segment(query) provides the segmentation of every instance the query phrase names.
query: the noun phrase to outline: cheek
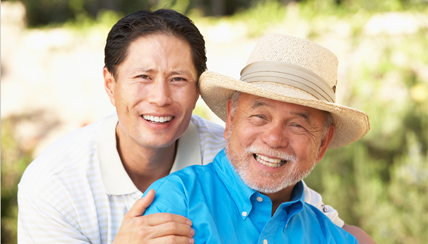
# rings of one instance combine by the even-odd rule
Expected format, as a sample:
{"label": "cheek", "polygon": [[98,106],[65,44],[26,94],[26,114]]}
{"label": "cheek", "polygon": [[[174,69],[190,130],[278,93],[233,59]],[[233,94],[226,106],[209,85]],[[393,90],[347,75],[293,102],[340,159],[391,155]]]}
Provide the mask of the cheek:
{"label": "cheek", "polygon": [[258,146],[255,144],[261,143],[261,141],[257,139],[259,138],[259,134],[257,131],[250,127],[243,126],[239,126],[239,128],[235,127],[233,129],[233,133],[231,134],[235,134],[234,138],[237,145],[243,149],[245,149],[251,146]]}
{"label": "cheek", "polygon": [[122,103],[127,101],[128,100],[132,100],[133,97],[135,97],[138,90],[139,89],[130,89],[129,87],[125,87],[121,86],[117,88],[116,93],[116,98],[117,100],[121,100]]}
{"label": "cheek", "polygon": [[142,86],[134,85],[136,86],[124,88],[121,92],[120,97],[122,105],[130,107],[134,107],[143,102],[147,100],[147,95],[148,95],[150,91],[150,87],[148,86]]}
{"label": "cheek", "polygon": [[294,150],[299,158],[300,155],[300,158],[312,161],[317,155],[318,154],[319,144],[313,141],[309,141],[305,143],[300,143],[299,146],[294,146],[293,150]]}

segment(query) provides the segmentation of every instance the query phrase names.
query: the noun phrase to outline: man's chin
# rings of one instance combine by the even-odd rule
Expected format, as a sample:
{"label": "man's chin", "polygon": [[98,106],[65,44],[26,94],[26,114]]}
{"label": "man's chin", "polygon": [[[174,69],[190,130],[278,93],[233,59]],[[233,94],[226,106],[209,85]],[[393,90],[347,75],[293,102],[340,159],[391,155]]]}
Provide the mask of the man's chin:
{"label": "man's chin", "polygon": [[140,141],[140,145],[146,148],[158,149],[167,148],[173,145],[176,141],[177,140],[172,138],[168,140],[145,140],[141,142]]}
{"label": "man's chin", "polygon": [[282,182],[274,185],[267,185],[269,186],[263,185],[255,185],[257,184],[252,185],[251,183],[246,183],[250,188],[264,194],[270,194],[279,192],[282,190],[291,186],[293,186],[299,181],[291,183],[286,183]]}

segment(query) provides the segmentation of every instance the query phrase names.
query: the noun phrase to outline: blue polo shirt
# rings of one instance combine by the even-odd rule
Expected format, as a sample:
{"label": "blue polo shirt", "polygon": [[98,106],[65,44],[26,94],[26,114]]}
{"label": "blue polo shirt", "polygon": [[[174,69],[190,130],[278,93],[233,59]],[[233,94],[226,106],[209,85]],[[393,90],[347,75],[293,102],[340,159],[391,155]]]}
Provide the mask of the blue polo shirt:
{"label": "blue polo shirt", "polygon": [[258,243],[262,244],[285,243],[295,244],[310,243],[358,243],[354,237],[336,225],[318,209],[304,202],[304,188],[302,182],[298,182],[293,189],[290,201],[281,204],[272,217],[272,203],[270,198],[250,188],[243,182],[230,163],[223,149],[215,158],[213,163],[202,166],[191,166],[167,176],[153,183],[148,189],[153,189],[157,192],[155,199],[144,215],[163,212],[173,213],[184,216],[192,220],[195,233],[195,243]]}

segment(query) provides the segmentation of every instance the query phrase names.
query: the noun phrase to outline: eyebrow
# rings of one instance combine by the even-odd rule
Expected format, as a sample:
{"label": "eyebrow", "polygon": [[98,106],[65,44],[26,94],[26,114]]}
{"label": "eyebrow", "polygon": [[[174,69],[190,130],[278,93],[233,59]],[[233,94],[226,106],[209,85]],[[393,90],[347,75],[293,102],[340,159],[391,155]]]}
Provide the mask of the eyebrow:
{"label": "eyebrow", "polygon": [[256,100],[252,106],[250,107],[253,109],[257,108],[258,107],[265,106],[273,108],[274,106],[265,102]]}
{"label": "eyebrow", "polygon": [[304,118],[306,122],[310,123],[309,117],[310,119],[310,114],[308,113],[303,113],[291,112],[291,114],[296,115],[303,118],[303,120]]}
{"label": "eyebrow", "polygon": [[[254,109],[258,107],[264,106],[273,108],[274,106],[268,103],[262,101],[258,101],[256,100],[252,106],[251,108]],[[309,113],[305,113],[291,112],[291,114],[296,115],[302,118],[307,122],[310,123],[310,115]]]}
{"label": "eyebrow", "polygon": [[187,70],[175,70],[171,72],[171,74],[176,75],[186,75],[191,76],[192,74],[192,72]]}
{"label": "eyebrow", "polygon": [[[149,73],[156,72],[156,70],[152,68],[135,68],[137,69],[130,70],[130,74],[133,74],[141,72],[145,72]],[[174,70],[169,74],[176,75],[183,75],[192,76],[192,72],[187,70]]]}
{"label": "eyebrow", "polygon": [[128,71],[129,74],[132,75],[136,75],[134,74],[142,72],[146,72],[148,73],[153,72],[153,69],[152,68],[138,67],[139,68],[135,68]]}

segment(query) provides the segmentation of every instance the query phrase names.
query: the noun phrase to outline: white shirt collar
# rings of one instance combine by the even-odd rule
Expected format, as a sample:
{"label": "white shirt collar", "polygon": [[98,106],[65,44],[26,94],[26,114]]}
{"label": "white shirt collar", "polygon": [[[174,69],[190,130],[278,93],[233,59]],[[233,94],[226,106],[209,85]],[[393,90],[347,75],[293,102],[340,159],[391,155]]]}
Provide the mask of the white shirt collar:
{"label": "white shirt collar", "polygon": [[[139,191],[125,170],[118,154],[116,146],[116,126],[118,122],[118,117],[115,115],[107,118],[100,126],[97,133],[97,143],[98,155],[103,183],[107,194],[114,195],[118,195],[131,194]],[[196,126],[191,120],[188,127],[178,140],[177,153],[172,167],[170,173],[174,172],[191,165],[201,164],[202,160],[200,147],[199,136]]]}

